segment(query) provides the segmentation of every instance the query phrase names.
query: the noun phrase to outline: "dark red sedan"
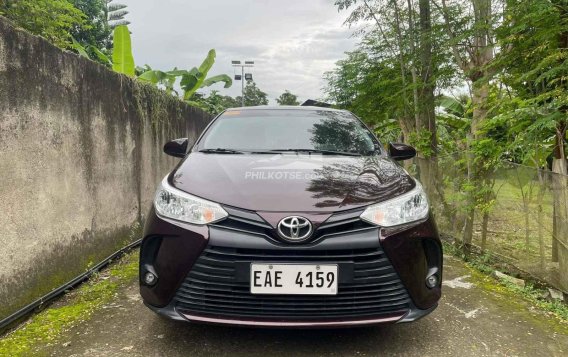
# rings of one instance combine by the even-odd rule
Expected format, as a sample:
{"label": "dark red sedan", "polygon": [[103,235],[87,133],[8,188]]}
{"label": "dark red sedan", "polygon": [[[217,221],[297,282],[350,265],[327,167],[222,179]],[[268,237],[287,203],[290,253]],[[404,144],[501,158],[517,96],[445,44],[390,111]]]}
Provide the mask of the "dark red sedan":
{"label": "dark red sedan", "polygon": [[228,110],[216,117],[192,147],[186,139],[173,140],[164,146],[165,153],[183,158],[179,164],[160,184],[146,223],[140,258],[140,290],[145,304],[157,313],[179,320],[247,326],[296,327],[350,326],[413,321],[433,312],[441,295],[442,251],[436,226],[430,214],[427,198],[419,182],[411,177],[396,161],[413,158],[416,150],[404,144],[390,144],[387,153],[377,138],[358,118],[346,111],[309,107],[253,107]]}

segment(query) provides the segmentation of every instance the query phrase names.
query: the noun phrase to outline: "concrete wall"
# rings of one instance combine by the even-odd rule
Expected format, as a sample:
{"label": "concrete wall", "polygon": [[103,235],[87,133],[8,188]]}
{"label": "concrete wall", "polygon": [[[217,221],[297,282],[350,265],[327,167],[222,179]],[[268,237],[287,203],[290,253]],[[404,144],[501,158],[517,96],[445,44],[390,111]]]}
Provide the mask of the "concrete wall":
{"label": "concrete wall", "polygon": [[103,66],[58,49],[41,39],[15,29],[0,16],[0,319],[8,315],[84,271],[124,245],[139,238],[140,226],[151,204],[156,185],[178,160],[162,154],[162,145],[170,139],[180,137],[196,138],[211,117],[158,90],[107,70]]}

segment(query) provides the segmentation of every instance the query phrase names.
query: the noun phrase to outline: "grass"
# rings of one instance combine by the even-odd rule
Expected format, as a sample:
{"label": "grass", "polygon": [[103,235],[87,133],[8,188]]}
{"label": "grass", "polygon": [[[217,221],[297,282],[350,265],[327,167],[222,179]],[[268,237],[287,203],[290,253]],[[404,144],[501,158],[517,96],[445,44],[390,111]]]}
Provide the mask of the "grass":
{"label": "grass", "polygon": [[[533,168],[515,167],[510,169],[500,169],[494,187],[496,195],[494,204],[489,212],[488,228],[485,245],[486,250],[499,256],[516,267],[552,284],[557,284],[558,263],[553,261],[553,194],[550,179],[546,180],[547,189],[543,193],[541,210],[541,215],[538,214],[539,208],[537,197],[542,184],[536,178],[536,172]],[[446,174],[446,184],[444,190],[447,202],[457,210],[457,216],[446,217],[440,205],[434,205],[440,230],[444,234],[461,239],[463,235],[463,226],[465,222],[465,208],[464,193],[458,190],[451,184],[459,175],[449,169]],[[482,245],[481,236],[482,213],[476,211],[474,226],[473,244],[479,247]],[[533,189],[528,202],[528,231],[525,222],[525,208],[522,197],[522,190],[527,196],[529,189]]]}
{"label": "grass", "polygon": [[478,256],[474,255],[464,256],[462,251],[458,249],[452,244],[443,241],[445,253],[464,259],[466,262],[466,266],[470,269],[472,276],[481,286],[487,290],[494,291],[507,295],[514,299],[519,297],[548,315],[555,318],[559,323],[563,325],[563,330],[568,331],[568,305],[560,301],[550,301],[543,299],[546,290],[538,288],[532,282],[526,282],[525,287],[519,286],[507,281],[495,278],[491,275],[496,269],[496,265],[491,259],[489,255]]}
{"label": "grass", "polygon": [[138,275],[138,253],[134,252],[125,256],[110,268],[92,277],[89,281],[67,295],[62,302],[53,305],[30,318],[24,325],[10,333],[0,340],[0,356],[25,356],[33,354],[33,346],[53,344],[63,332],[81,322],[88,320],[93,313],[111,300],[115,295],[120,287],[132,282]]}

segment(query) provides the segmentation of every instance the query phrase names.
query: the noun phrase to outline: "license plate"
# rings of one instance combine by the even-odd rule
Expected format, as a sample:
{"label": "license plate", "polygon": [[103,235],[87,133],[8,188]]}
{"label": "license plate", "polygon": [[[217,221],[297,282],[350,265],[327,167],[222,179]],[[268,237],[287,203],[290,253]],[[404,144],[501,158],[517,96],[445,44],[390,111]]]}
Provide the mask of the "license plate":
{"label": "license plate", "polygon": [[252,263],[250,273],[250,290],[252,294],[312,295],[337,295],[338,265],[298,264],[262,264]]}

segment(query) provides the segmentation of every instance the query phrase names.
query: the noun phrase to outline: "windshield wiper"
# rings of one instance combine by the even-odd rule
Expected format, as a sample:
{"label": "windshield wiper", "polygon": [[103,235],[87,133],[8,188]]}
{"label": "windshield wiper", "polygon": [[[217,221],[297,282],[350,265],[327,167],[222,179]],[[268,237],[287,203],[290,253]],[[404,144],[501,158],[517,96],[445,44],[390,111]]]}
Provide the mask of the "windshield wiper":
{"label": "windshield wiper", "polygon": [[289,152],[306,153],[311,154],[313,153],[327,155],[332,155],[353,156],[363,156],[359,153],[354,152],[334,151],[330,150],[308,149],[275,149],[269,151],[274,152]]}
{"label": "windshield wiper", "polygon": [[231,149],[219,148],[214,148],[216,149],[210,148],[212,149],[205,149],[199,150],[199,152],[204,153],[209,153],[228,154],[244,154],[244,152],[236,150]]}

